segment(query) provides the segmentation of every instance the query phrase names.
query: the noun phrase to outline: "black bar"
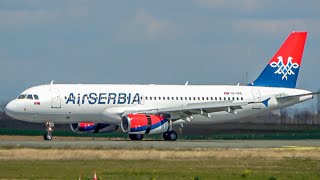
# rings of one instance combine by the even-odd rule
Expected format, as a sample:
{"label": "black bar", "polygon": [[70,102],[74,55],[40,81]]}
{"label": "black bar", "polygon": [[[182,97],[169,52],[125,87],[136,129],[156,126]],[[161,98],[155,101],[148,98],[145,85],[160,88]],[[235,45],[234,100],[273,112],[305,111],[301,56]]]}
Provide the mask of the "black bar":
{"label": "black bar", "polygon": [[151,128],[151,117],[148,115],[146,115],[147,119],[147,124],[148,122],[147,127],[147,128],[145,133],[148,134],[150,132]]}

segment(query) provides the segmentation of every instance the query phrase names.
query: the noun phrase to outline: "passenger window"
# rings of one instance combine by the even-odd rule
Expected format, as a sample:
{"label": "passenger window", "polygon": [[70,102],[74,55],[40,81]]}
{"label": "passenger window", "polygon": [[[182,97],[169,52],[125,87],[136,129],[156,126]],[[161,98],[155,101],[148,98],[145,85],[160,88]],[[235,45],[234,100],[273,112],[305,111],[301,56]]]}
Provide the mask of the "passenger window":
{"label": "passenger window", "polygon": [[209,97],[206,97],[206,100],[209,100]]}
{"label": "passenger window", "polygon": [[183,100],[183,97],[179,98],[182,100]]}
{"label": "passenger window", "polygon": [[219,97],[220,101],[222,100],[222,97]]}
{"label": "passenger window", "polygon": [[174,97],[171,97],[172,100],[174,100]]}
{"label": "passenger window", "polygon": [[176,96],[176,100],[179,100],[178,96],[177,98]]}
{"label": "passenger window", "polygon": [[196,100],[196,97],[193,97],[193,100]]}
{"label": "passenger window", "polygon": [[226,100],[226,97],[224,97],[224,100]]}
{"label": "passenger window", "polygon": [[228,97],[228,100],[230,100],[230,97]]}
{"label": "passenger window", "polygon": [[28,96],[27,94],[27,99],[29,99],[33,100],[33,97],[30,93]]}
{"label": "passenger window", "polygon": [[198,100],[200,100],[200,97],[198,97]]}
{"label": "passenger window", "polygon": [[26,94],[23,94],[19,95],[18,99],[25,99],[27,95]]}
{"label": "passenger window", "polygon": [[36,100],[40,100],[39,99],[38,95],[34,95],[34,99]]}
{"label": "passenger window", "polygon": [[217,101],[217,97],[215,97],[216,102]]}
{"label": "passenger window", "polygon": [[237,100],[239,100],[239,97],[237,97]]}
{"label": "passenger window", "polygon": [[241,100],[243,100],[243,97],[241,97]]}

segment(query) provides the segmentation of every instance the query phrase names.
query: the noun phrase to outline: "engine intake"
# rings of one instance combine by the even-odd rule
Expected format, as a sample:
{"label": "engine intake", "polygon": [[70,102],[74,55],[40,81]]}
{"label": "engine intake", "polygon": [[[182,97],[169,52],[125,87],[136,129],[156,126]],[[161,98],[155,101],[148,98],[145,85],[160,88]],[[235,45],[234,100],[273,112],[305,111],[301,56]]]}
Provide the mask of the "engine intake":
{"label": "engine intake", "polygon": [[131,134],[157,134],[161,133],[166,132],[169,130],[169,124],[168,119],[160,115],[156,115],[136,114],[128,114],[130,115],[122,116],[121,127],[124,132]]}

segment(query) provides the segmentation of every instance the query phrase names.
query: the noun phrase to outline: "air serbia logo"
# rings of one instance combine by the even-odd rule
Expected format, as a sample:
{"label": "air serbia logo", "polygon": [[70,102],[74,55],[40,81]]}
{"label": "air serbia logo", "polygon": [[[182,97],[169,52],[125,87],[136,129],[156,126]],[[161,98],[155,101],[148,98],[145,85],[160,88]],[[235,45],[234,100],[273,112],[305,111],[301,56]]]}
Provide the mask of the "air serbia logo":
{"label": "air serbia logo", "polygon": [[76,105],[85,104],[91,104],[89,105],[96,104],[141,104],[143,97],[141,94],[137,93],[90,93],[86,94],[74,93],[70,93],[68,99],[66,96],[66,104],[78,104]]}
{"label": "air serbia logo", "polygon": [[277,74],[282,75],[282,80],[288,80],[288,75],[293,75],[295,74],[293,70],[299,68],[299,64],[297,63],[292,63],[293,58],[292,57],[288,57],[287,62],[287,64],[284,64],[282,55],[277,57],[278,61],[279,62],[274,62],[270,63],[270,66],[278,69],[273,73]]}

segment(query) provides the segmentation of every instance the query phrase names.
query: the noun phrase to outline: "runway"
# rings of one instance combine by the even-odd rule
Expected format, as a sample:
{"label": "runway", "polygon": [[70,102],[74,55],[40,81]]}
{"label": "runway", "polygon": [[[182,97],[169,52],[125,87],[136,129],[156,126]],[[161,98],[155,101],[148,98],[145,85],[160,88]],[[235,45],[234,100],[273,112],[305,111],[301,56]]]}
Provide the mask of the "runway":
{"label": "runway", "polygon": [[260,148],[300,148],[313,147],[320,148],[320,140],[221,140],[199,141],[177,141],[173,142],[163,141],[138,141],[108,140],[104,141],[98,140],[92,140],[94,141],[86,140],[84,141],[82,140],[77,141],[63,140],[41,141],[33,140],[2,140],[0,143],[0,148],[50,148],[73,149],[180,149],[202,149],[225,148],[237,148],[241,149]]}

